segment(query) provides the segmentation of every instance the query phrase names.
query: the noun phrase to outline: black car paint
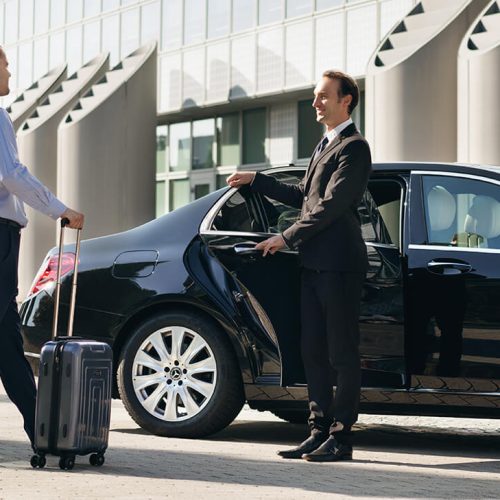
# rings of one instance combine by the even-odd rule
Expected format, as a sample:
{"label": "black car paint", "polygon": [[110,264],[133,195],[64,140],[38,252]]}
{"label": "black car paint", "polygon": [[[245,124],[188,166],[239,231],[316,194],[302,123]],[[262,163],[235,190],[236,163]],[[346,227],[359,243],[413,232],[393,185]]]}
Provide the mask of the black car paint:
{"label": "black car paint", "polygon": [[[83,242],[82,246],[75,330],[76,334],[106,341],[112,345],[117,356],[129,333],[141,320],[158,311],[170,308],[196,309],[218,323],[228,335],[240,364],[247,399],[254,408],[305,407],[307,395],[298,349],[298,309],[289,305],[280,311],[272,311],[271,323],[284,321],[282,329],[292,332],[285,338],[269,331],[248,299],[249,289],[242,280],[258,280],[271,273],[277,286],[256,297],[258,302],[266,304],[284,290],[293,295],[298,282],[298,274],[283,288],[276,279],[280,266],[270,266],[278,260],[293,260],[295,255],[283,253],[267,260],[255,255],[248,255],[231,270],[232,247],[238,243],[264,240],[266,235],[216,237],[198,234],[200,221],[229,188],[225,188],[151,222],[126,232]],[[488,391],[469,390],[459,383],[459,392],[465,394],[463,408],[457,412],[457,404],[425,397],[430,389],[423,378],[414,376],[411,343],[403,329],[403,317],[409,317],[401,302],[395,301],[385,320],[373,319],[376,315],[365,304],[361,320],[364,380],[362,385],[373,388],[362,393],[362,411],[443,414],[499,415],[500,393],[497,385]],[[377,304],[391,307],[379,277],[401,289],[423,266],[408,250],[410,243],[424,242],[421,197],[417,179],[410,184],[411,170],[441,171],[449,164],[376,164],[374,175],[380,178],[399,179],[404,189],[401,253],[387,247],[368,245],[374,281],[371,288]],[[49,337],[53,302],[51,292],[43,291],[25,301],[21,310],[26,351],[36,353]],[[454,173],[485,175],[500,181],[500,174],[493,170],[480,170],[469,166],[453,165]],[[69,291],[69,280],[67,276],[63,283],[60,329],[63,334]],[[117,257],[131,251],[137,256],[148,257],[138,262],[127,260],[117,273]],[[484,264],[485,272],[497,276],[498,267],[490,259]],[[475,397],[485,397],[491,406],[473,408]],[[453,385],[443,378],[439,394],[453,391]],[[379,326],[378,342],[373,343],[370,329]],[[251,270],[264,264],[266,272],[262,275]],[[387,317],[391,319],[393,331],[389,332]],[[292,321],[286,316],[291,310],[295,315]],[[158,255],[153,264],[152,253]],[[284,296],[283,304],[290,304]]]}

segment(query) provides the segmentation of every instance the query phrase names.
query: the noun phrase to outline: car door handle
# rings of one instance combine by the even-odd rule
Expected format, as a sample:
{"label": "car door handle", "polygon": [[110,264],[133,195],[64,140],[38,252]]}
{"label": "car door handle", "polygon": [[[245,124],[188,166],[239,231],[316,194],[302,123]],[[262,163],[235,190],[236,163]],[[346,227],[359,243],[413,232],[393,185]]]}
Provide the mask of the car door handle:
{"label": "car door handle", "polygon": [[255,246],[257,244],[237,244],[233,246],[233,248],[234,252],[240,255],[251,254],[257,254],[262,252],[262,250],[256,249]]}
{"label": "car door handle", "polygon": [[468,263],[464,262],[436,261],[432,261],[428,262],[427,267],[429,271],[435,274],[446,275],[456,275],[470,272],[473,266]]}

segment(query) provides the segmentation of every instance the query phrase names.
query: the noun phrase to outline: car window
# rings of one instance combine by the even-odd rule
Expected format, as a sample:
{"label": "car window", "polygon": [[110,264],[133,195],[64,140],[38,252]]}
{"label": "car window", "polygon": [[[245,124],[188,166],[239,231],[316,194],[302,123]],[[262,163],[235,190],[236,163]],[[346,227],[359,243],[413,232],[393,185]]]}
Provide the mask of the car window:
{"label": "car window", "polygon": [[361,221],[361,226],[363,237],[366,242],[375,242],[399,246],[400,240],[400,214],[402,187],[398,181],[386,179],[382,180],[375,179],[369,181],[368,188],[365,192],[362,202],[358,209]]}
{"label": "car window", "polygon": [[220,231],[255,232],[261,232],[262,228],[254,214],[250,190],[246,185],[232,195],[224,204],[217,214],[213,221],[211,229]]}
{"label": "car window", "polygon": [[[263,206],[267,220],[267,232],[272,233],[281,233],[295,222],[300,215],[300,209],[294,208],[262,195]],[[304,171],[283,171],[270,174],[268,174],[282,182],[289,184],[297,185],[304,176]]]}
{"label": "car window", "polygon": [[459,247],[500,249],[500,187],[494,184],[468,178],[439,176],[423,176],[423,193],[427,239],[427,245],[442,245]]}

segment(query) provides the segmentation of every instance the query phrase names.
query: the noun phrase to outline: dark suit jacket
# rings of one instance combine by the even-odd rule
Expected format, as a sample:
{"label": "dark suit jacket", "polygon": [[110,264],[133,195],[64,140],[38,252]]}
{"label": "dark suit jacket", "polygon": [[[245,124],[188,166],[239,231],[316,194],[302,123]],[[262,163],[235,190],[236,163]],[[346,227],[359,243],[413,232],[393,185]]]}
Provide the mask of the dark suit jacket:
{"label": "dark suit jacket", "polygon": [[301,216],[294,224],[283,232],[283,237],[290,248],[298,248],[302,266],[309,269],[345,272],[365,272],[367,267],[366,247],[361,234],[358,207],[366,188],[371,169],[371,158],[369,145],[357,130],[353,123],[342,131],[325,149],[321,154],[312,157],[304,178],[298,185],[294,186],[279,182],[272,177],[257,173],[252,185],[253,189],[283,203],[301,209]]}

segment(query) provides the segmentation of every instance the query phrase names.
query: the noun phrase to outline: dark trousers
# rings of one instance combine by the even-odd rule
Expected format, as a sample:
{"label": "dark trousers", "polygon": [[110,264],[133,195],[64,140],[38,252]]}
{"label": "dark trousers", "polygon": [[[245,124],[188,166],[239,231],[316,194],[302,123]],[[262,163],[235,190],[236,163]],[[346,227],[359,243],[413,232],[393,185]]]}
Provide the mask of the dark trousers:
{"label": "dark trousers", "polygon": [[[359,319],[361,295],[365,274],[361,273],[319,272],[303,268],[302,273],[301,300],[301,350],[308,387],[310,408],[311,412],[309,422],[313,431],[327,432],[334,419],[343,423],[348,433],[357,419],[359,406],[361,378],[359,346]],[[336,374],[336,390],[334,396],[333,389]]]}
{"label": "dark trousers", "polygon": [[32,370],[24,355],[23,344],[20,326],[20,319],[16,303],[17,289],[17,272],[20,235],[20,230],[12,226],[0,223],[0,376],[8,396],[19,409],[24,419],[24,429],[33,444],[35,420],[36,388]]}

